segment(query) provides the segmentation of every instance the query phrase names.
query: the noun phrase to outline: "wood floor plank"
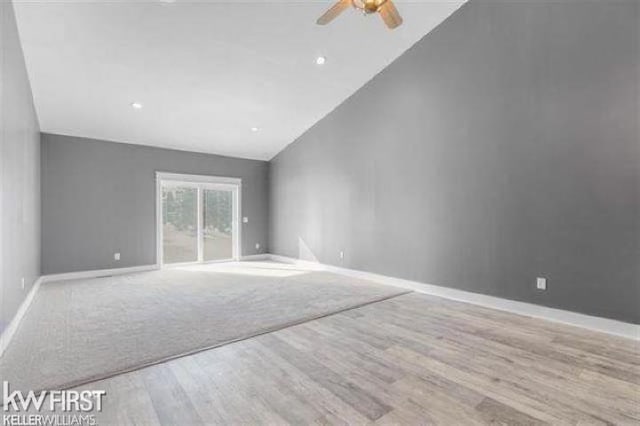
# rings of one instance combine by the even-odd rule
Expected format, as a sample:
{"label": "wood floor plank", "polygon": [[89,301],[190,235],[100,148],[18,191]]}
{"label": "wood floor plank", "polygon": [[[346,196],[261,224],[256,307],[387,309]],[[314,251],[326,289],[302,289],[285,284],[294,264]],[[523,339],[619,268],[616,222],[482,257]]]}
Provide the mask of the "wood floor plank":
{"label": "wood floor plank", "polygon": [[[281,379],[280,375],[265,374],[274,367],[263,358],[259,357],[256,350],[247,346],[238,356],[243,365],[243,370],[247,375],[247,387],[251,388],[255,399],[260,400],[262,404],[268,407],[287,423],[292,424],[309,424],[322,417],[323,413],[308,402],[304,394],[289,386],[289,382]],[[264,393],[262,389],[269,389],[268,395]]]}
{"label": "wood floor plank", "polygon": [[304,372],[315,381],[346,402],[370,420],[376,420],[391,410],[391,408],[383,403],[376,397],[369,394],[352,382],[345,379],[331,369],[324,366],[287,343],[287,342],[274,334],[263,336],[263,340],[267,340],[271,348],[286,358]]}
{"label": "wood floor plank", "polygon": [[465,387],[449,381],[441,377],[430,376],[430,380],[414,376],[409,376],[393,384],[394,389],[403,394],[409,395],[408,400],[411,404],[412,409],[429,413],[435,423],[450,424],[456,423],[457,419],[464,417],[467,424],[483,424],[475,408],[485,397]]}
{"label": "wood floor plank", "polygon": [[[478,376],[490,377],[495,381],[499,380],[502,384],[512,391],[514,395],[523,396],[534,399],[544,404],[564,417],[574,417],[588,419],[599,419],[600,415],[606,412],[608,416],[619,422],[627,422],[635,420],[633,408],[620,399],[606,395],[600,395],[592,386],[585,386],[584,382],[561,377],[555,378],[533,374],[526,368],[521,368],[502,362],[499,358],[491,359],[481,356],[474,356],[474,366],[473,373]],[[438,350],[431,354],[432,358],[442,361],[463,371],[467,370],[468,358],[448,350]],[[570,394],[566,394],[561,391],[570,386],[574,391]],[[499,377],[494,373],[499,371]]]}
{"label": "wood floor plank", "polygon": [[529,426],[545,424],[537,419],[536,419],[509,406],[487,397],[476,407],[476,410],[481,413],[486,422],[490,424],[514,425]]}
{"label": "wood floor plank", "polygon": [[157,416],[161,425],[172,425],[183,423],[194,425],[201,425],[205,423],[195,409],[189,396],[178,382],[167,364],[160,364],[157,368],[141,370],[141,374],[150,397]]}
{"label": "wood floor plank", "polygon": [[259,355],[271,367],[265,370],[269,374],[279,376],[281,381],[280,385],[289,387],[293,391],[304,395],[307,402],[318,410],[325,414],[315,421],[320,423],[329,422],[332,424],[365,424],[369,422],[367,418],[337,396],[313,380],[292,364],[288,362],[286,358],[281,356],[258,340],[247,343],[256,345],[256,351]]}

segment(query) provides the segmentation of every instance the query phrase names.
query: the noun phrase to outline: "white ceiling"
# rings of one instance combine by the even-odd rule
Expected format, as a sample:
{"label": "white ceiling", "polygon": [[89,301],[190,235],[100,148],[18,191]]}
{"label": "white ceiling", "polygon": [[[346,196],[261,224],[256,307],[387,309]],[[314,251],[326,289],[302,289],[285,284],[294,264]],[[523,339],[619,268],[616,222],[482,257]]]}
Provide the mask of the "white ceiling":
{"label": "white ceiling", "polygon": [[[15,0],[16,14],[42,132],[63,134],[257,159],[270,159],[358,89],[459,7],[464,0],[446,1],[396,2],[405,23],[394,31],[388,31],[377,15],[365,17],[353,10],[347,11],[326,27],[317,26],[314,20],[331,5],[332,1],[196,1],[176,0],[172,3],[166,1],[37,1]],[[323,67],[315,64],[317,55],[326,55],[327,61]],[[129,105],[133,102],[143,103],[143,109],[135,110]]]}

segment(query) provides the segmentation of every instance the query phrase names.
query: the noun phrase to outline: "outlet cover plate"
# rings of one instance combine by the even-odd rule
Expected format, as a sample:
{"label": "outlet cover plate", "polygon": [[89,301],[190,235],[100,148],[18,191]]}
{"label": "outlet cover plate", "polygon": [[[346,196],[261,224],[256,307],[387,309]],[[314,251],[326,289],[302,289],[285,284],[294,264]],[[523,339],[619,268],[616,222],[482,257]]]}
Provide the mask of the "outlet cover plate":
{"label": "outlet cover plate", "polygon": [[537,289],[542,290],[546,290],[547,283],[546,282],[546,278],[540,277],[538,277],[536,281],[536,283]]}

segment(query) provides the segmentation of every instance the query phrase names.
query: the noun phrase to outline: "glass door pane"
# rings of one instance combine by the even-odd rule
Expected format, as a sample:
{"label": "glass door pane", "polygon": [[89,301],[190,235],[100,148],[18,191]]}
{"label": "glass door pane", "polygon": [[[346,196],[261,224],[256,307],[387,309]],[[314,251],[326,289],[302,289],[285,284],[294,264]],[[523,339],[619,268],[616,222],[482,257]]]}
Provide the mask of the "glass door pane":
{"label": "glass door pane", "polygon": [[219,190],[203,189],[203,260],[207,261],[229,259],[233,258],[233,195],[231,190]]}
{"label": "glass door pane", "polygon": [[194,262],[198,261],[198,239],[197,188],[165,186],[162,189],[163,257],[163,264],[171,263]]}

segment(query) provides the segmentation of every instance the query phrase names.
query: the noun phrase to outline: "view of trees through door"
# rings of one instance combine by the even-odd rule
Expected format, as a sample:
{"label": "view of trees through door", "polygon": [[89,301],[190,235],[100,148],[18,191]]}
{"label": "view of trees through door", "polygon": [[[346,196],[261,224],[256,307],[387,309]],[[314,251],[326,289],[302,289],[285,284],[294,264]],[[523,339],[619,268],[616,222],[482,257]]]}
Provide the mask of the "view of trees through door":
{"label": "view of trees through door", "polygon": [[162,196],[163,220],[163,263],[173,263],[196,262],[198,258],[197,205],[197,188],[163,187]]}
{"label": "view of trees through door", "polygon": [[232,230],[232,195],[231,191],[210,190],[206,189],[203,192],[204,222],[203,220],[204,240],[204,244],[203,251],[204,261],[227,259],[233,257]]}
{"label": "view of trees through door", "polygon": [[204,187],[183,186],[174,183],[162,186],[162,264],[171,264],[232,259],[234,255],[234,190],[224,188],[220,189],[216,188],[211,189]]}

